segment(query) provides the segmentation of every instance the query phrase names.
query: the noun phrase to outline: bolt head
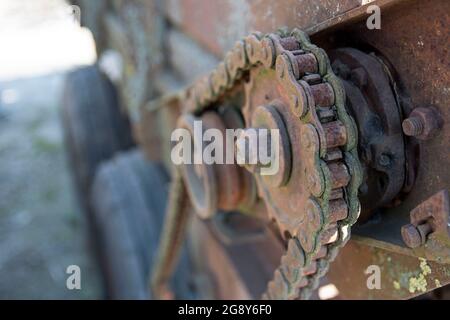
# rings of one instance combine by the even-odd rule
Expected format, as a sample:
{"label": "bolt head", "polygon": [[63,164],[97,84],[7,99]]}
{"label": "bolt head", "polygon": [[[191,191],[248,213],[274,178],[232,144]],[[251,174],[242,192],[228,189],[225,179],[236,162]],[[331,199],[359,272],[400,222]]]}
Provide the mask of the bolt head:
{"label": "bolt head", "polygon": [[414,225],[410,224],[406,225],[401,228],[401,233],[404,243],[410,248],[415,248],[419,247],[422,243],[422,238],[419,231]]}

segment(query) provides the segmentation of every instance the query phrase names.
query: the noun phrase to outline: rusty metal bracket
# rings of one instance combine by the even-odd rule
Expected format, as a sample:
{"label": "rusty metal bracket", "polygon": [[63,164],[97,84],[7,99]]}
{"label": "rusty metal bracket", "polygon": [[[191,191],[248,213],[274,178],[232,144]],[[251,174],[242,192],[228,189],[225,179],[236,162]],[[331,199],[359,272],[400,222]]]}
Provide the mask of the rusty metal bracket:
{"label": "rusty metal bracket", "polygon": [[450,207],[449,194],[448,190],[442,190],[420,204],[410,212],[410,223],[402,227],[402,238],[407,246],[414,249],[424,250],[424,253],[432,256],[438,261],[450,261],[450,229],[449,225]]}

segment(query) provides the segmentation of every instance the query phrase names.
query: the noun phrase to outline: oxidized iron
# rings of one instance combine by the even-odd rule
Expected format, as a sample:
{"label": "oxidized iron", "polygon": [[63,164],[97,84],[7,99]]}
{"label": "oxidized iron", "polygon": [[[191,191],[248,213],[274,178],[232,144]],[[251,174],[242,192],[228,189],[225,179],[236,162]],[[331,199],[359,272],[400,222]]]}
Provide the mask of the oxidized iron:
{"label": "oxidized iron", "polygon": [[412,112],[407,119],[402,122],[403,132],[408,136],[413,136],[420,140],[427,140],[433,137],[433,136],[442,125],[442,120],[440,116],[436,110],[432,108],[415,108]]}
{"label": "oxidized iron", "polygon": [[448,190],[442,190],[419,205],[410,212],[410,223],[402,227],[401,231],[403,239],[406,245],[411,248],[416,248],[424,245],[431,234],[435,235],[436,240],[443,242],[449,242],[450,238],[450,222],[449,218],[450,210],[450,203]]}
{"label": "oxidized iron", "polygon": [[388,205],[403,188],[407,173],[414,174],[414,166],[408,165],[406,159],[411,153],[406,152],[404,135],[402,133],[402,109],[397,100],[396,85],[393,80],[389,70],[375,54],[368,54],[353,48],[342,48],[331,51],[332,65],[337,74],[342,80],[347,98],[347,108],[356,121],[359,135],[358,146],[362,163],[364,168],[364,177],[359,196],[362,208],[360,221],[366,221],[372,214],[374,209]]}
{"label": "oxidized iron", "polygon": [[[127,73],[122,84],[126,105],[133,116],[143,98],[153,99],[161,94],[172,94],[141,108],[139,145],[156,161],[162,161],[170,168],[168,139],[181,111],[186,112],[183,117],[224,122],[216,127],[232,128],[221,110],[240,109],[246,121],[237,127],[244,129],[277,128],[281,131],[280,174],[268,177],[258,175],[263,163],[230,169],[246,175],[245,184],[235,182],[235,173],[222,179],[225,171],[216,166],[192,168],[194,173],[212,169],[214,186],[199,189],[212,204],[206,216],[214,216],[203,223],[195,219],[188,235],[194,244],[190,252],[199,276],[211,282],[197,284],[197,273],[191,279],[200,296],[213,298],[258,297],[276,265],[286,244],[288,252],[276,274],[278,290],[272,297],[297,297],[296,287],[311,286],[318,265],[310,262],[302,268],[305,255],[300,239],[305,235],[304,243],[316,235],[317,224],[303,232],[295,218],[304,216],[303,208],[310,193],[320,200],[307,208],[312,218],[324,207],[330,221],[323,237],[333,237],[334,221],[347,220],[349,202],[345,190],[355,175],[354,168],[345,157],[348,135],[347,128],[337,117],[335,90],[324,77],[323,64],[317,51],[309,50],[287,31],[265,36],[256,32],[236,43],[213,73],[178,95],[178,85],[188,81],[193,73],[202,72],[210,53],[220,57],[232,38],[246,28],[270,30],[276,24],[301,27],[327,50],[334,71],[344,85],[347,112],[355,121],[358,132],[358,150],[363,170],[358,196],[362,207],[357,226],[352,228],[352,239],[340,252],[326,278],[337,287],[341,299],[400,299],[411,298],[450,283],[450,242],[448,234],[448,190],[428,198],[437,191],[449,188],[448,151],[450,132],[445,120],[449,119],[448,84],[449,2],[444,0],[422,1],[377,0],[371,3],[328,1],[259,1],[242,11],[242,3],[228,7],[217,3],[204,10],[196,10],[209,1],[201,0],[194,3],[166,2],[160,12],[149,2],[115,2],[105,10],[105,19],[93,14],[96,27],[105,25],[104,42],[96,32],[97,46],[118,49],[124,59]],[[168,211],[159,264],[154,275],[154,290],[161,297],[172,297],[166,286],[183,236],[183,224],[188,211],[180,213],[174,203],[195,206],[196,193],[191,180],[183,179],[181,170],[175,175],[178,187],[184,184],[184,192],[177,188]],[[257,253],[252,259],[230,250],[228,244],[260,236],[257,229],[243,228],[241,218],[264,225],[266,239],[243,248]],[[369,290],[365,271],[369,265],[380,265],[382,290]],[[367,8],[376,4],[382,9],[382,30],[367,29]],[[254,157],[257,146],[248,146],[240,138],[235,145],[247,157]],[[409,282],[423,275],[422,264],[432,271],[422,278],[427,285],[420,289],[411,287]],[[327,154],[313,157],[302,150],[325,145]],[[318,163],[326,165],[301,177],[298,171]],[[311,123],[305,120],[312,104],[320,122]],[[258,279],[243,274],[250,266],[261,273]],[[229,212],[217,214],[212,208],[237,209],[239,217]],[[286,202],[300,201],[298,212],[290,212]],[[324,170],[332,176],[333,186],[324,179]],[[318,258],[327,254],[326,245],[320,247]],[[300,271],[308,276],[297,277],[298,286],[291,281]],[[277,59],[289,68],[277,68]],[[306,184],[295,188],[295,179]],[[195,48],[193,56],[182,51]],[[189,45],[176,39],[194,40]],[[128,6],[135,7],[123,17]],[[199,19],[190,19],[194,10]],[[160,31],[159,25],[171,26]],[[209,177],[202,175],[207,185]],[[157,120],[163,125],[153,126]],[[326,222],[318,221],[319,228]],[[233,22],[231,33],[229,21]]]}
{"label": "oxidized iron", "polygon": [[[316,288],[320,279],[326,272],[337,251],[349,238],[350,228],[356,221],[360,208],[357,194],[362,175],[357,153],[357,127],[345,108],[345,93],[341,82],[333,73],[328,58],[323,50],[311,44],[306,34],[296,28],[289,35],[285,32],[266,35],[255,33],[242,40],[227,54],[225,59],[211,75],[194,84],[186,93],[186,111],[199,114],[212,104],[220,101],[227,92],[239,84],[239,80],[248,73],[251,83],[245,86],[247,100],[243,110],[248,125],[258,128],[279,129],[282,133],[282,159],[281,174],[266,179],[256,174],[256,179],[269,212],[270,217],[276,221],[287,241],[287,250],[263,297],[271,299],[307,299]],[[163,232],[160,256],[156,270],[161,270],[161,265],[171,265],[176,256],[163,253],[167,251],[175,251],[179,245],[174,234]],[[270,73],[269,80],[278,82],[273,91],[266,94],[274,99],[265,102],[251,99],[262,96],[252,92],[254,85],[258,85],[258,76],[263,73]],[[157,271],[154,275],[154,293],[161,298],[159,290],[167,280],[167,276],[163,277]],[[176,230],[177,219],[167,219],[165,229]],[[252,109],[258,107],[258,111],[251,117]],[[290,203],[295,203],[295,207],[289,207]]]}

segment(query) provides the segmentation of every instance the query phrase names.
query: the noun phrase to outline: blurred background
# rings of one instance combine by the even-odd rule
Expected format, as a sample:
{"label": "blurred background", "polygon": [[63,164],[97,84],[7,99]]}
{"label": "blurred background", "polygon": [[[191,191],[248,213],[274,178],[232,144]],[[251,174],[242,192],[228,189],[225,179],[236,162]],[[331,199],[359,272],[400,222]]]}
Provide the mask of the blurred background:
{"label": "blurred background", "polygon": [[[0,52],[0,299],[92,299],[103,298],[99,271],[89,248],[86,223],[77,204],[66,161],[58,111],[63,82],[66,72],[77,66],[93,64],[96,60],[95,45],[89,31],[79,26],[67,3],[62,0],[0,0],[0,37],[2,44]],[[78,265],[82,271],[82,290],[67,290],[66,285],[66,268],[70,265]]]}

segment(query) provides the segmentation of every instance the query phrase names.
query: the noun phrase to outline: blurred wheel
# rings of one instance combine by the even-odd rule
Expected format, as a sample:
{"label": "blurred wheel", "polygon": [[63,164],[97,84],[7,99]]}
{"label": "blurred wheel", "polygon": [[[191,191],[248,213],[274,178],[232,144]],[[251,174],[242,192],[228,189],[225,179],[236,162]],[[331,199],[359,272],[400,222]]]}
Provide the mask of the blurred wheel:
{"label": "blurred wheel", "polygon": [[[100,166],[92,187],[92,204],[94,219],[98,229],[97,238],[102,267],[109,299],[143,299],[150,298],[149,285],[150,274],[158,246],[169,189],[169,180],[163,166],[153,163],[147,162],[140,151],[129,151],[115,157],[106,163]],[[189,277],[189,265],[185,251],[175,281],[175,291],[181,297],[189,297],[189,289],[185,280]]]}
{"label": "blurred wheel", "polygon": [[62,101],[62,121],[67,151],[79,199],[84,210],[89,212],[88,203],[89,191],[97,166],[102,162],[112,157],[116,152],[128,149],[133,145],[129,121],[120,110],[117,93],[111,82],[99,70],[96,66],[89,66],[73,71],[67,75]]}

